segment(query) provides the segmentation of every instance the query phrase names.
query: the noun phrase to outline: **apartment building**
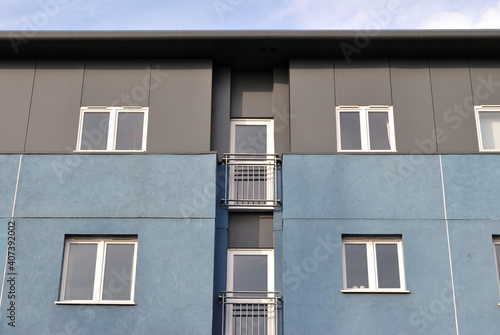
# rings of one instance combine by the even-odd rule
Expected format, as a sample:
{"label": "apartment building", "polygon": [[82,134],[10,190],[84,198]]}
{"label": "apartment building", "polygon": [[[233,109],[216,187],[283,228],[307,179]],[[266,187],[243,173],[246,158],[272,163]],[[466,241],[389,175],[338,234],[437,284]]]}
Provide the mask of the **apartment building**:
{"label": "apartment building", "polygon": [[0,33],[0,240],[2,278],[0,334],[497,334],[499,328],[500,208],[500,31],[288,31],[4,32]]}

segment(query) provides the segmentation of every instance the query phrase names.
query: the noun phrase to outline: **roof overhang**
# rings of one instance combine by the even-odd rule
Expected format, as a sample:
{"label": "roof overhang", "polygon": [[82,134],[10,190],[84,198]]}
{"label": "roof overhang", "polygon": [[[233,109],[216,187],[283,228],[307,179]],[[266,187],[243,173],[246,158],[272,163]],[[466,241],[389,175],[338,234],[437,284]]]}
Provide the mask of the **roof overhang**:
{"label": "roof overhang", "polygon": [[446,58],[467,57],[500,57],[500,30],[339,30],[335,31],[287,30],[260,30],[256,31],[0,31],[0,58],[174,58],[178,59],[195,58],[208,58],[217,63],[245,61],[281,62],[293,58],[335,58],[348,56],[352,58],[397,57],[411,58],[430,57]]}

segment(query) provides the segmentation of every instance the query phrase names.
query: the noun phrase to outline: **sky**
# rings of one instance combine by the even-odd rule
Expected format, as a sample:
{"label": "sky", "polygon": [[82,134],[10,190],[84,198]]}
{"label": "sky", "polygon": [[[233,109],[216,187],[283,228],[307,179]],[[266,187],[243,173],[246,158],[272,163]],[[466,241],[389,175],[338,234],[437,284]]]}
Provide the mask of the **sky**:
{"label": "sky", "polygon": [[351,29],[355,30],[392,29],[500,29],[500,0],[358,0],[208,0],[16,0],[0,0],[0,30],[188,30],[324,30]]}

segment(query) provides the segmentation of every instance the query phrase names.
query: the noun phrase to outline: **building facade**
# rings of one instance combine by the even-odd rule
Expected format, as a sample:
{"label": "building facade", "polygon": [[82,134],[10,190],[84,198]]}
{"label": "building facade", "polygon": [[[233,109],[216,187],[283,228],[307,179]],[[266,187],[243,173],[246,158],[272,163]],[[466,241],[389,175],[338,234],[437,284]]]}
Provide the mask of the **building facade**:
{"label": "building facade", "polygon": [[228,32],[39,32],[27,38],[23,32],[5,32],[0,35],[0,220],[0,267],[3,271],[0,312],[0,334],[497,334],[499,326],[500,202],[500,157],[500,33],[496,31],[381,31],[374,36],[359,31]]}

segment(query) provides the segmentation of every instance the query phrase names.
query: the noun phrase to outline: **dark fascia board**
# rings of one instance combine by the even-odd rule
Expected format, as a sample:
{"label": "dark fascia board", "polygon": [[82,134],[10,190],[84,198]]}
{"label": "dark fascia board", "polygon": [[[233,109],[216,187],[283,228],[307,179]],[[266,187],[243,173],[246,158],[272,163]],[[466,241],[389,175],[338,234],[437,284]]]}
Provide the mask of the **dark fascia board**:
{"label": "dark fascia board", "polygon": [[378,31],[356,30],[245,30],[227,31],[218,31],[0,31],[0,58],[171,58],[211,58],[216,63],[224,63],[253,61],[267,63],[285,62],[292,58],[349,58],[398,57],[412,58],[419,57],[500,57],[500,30],[382,30]]}

